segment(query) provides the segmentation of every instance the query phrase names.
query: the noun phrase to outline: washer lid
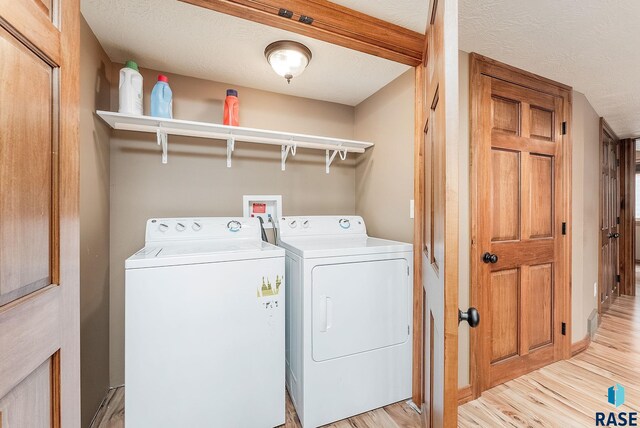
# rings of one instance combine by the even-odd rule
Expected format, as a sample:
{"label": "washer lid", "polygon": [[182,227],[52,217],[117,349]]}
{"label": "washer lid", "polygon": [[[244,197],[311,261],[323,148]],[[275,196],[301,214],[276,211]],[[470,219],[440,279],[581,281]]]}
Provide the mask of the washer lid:
{"label": "washer lid", "polygon": [[284,250],[271,244],[256,239],[233,239],[231,240],[218,240],[183,243],[161,243],[148,245],[127,259],[125,263],[125,269],[168,266],[246,260],[279,257],[284,257]]}
{"label": "washer lid", "polygon": [[325,237],[291,237],[280,241],[279,245],[284,248],[304,258],[311,258],[344,256],[378,254],[400,252],[408,252],[412,251],[412,244],[376,238],[372,238],[365,235],[353,235],[346,237],[337,237],[333,236]]}

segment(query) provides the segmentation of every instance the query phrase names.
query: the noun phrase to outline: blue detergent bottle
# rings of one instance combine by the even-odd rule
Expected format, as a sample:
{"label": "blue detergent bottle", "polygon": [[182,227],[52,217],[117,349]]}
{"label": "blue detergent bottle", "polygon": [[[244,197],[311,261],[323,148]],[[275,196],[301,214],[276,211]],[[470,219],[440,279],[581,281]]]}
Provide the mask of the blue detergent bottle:
{"label": "blue detergent bottle", "polygon": [[168,78],[164,75],[159,75],[157,82],[152,90],[151,97],[151,117],[172,118],[172,92],[168,84]]}

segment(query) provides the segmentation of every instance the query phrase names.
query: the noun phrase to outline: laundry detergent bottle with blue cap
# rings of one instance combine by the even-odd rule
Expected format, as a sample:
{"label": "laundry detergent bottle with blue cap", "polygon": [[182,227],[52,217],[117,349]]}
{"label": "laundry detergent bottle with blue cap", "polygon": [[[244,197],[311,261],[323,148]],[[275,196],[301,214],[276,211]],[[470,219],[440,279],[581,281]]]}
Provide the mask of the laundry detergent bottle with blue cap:
{"label": "laundry detergent bottle with blue cap", "polygon": [[168,78],[164,75],[159,75],[157,82],[152,90],[151,97],[151,116],[163,118],[172,118],[172,92],[168,84]]}

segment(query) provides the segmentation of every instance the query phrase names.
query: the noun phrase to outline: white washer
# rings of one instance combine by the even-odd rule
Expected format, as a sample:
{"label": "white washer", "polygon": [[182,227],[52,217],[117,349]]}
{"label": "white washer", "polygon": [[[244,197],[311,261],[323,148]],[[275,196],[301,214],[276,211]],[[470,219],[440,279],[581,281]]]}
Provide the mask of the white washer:
{"label": "white washer", "polygon": [[413,261],[411,244],[368,237],[363,219],[358,216],[315,216],[311,217],[284,217],[279,219],[279,245],[286,249],[286,336],[287,386],[301,422],[305,428],[316,427],[409,398],[411,393],[412,341],[412,273]]}
{"label": "white washer", "polygon": [[193,428],[217,427],[264,428],[277,426],[285,423],[284,360],[285,336],[284,250],[262,241],[258,220],[242,218],[184,218],[180,219],[151,219],[147,221],[145,247],[126,260],[125,313],[125,421],[128,428],[188,427]]}

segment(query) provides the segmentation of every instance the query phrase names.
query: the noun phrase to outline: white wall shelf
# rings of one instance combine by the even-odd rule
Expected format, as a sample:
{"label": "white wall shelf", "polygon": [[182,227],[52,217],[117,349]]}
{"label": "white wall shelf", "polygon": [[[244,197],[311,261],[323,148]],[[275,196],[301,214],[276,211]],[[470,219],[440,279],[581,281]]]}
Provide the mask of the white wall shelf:
{"label": "white wall shelf", "polygon": [[158,143],[162,148],[162,162],[167,164],[168,156],[168,135],[175,135],[223,140],[227,141],[227,167],[231,167],[231,158],[237,141],[281,146],[281,170],[285,170],[288,155],[295,156],[297,147],[325,150],[325,172],[330,173],[330,167],[338,153],[343,161],[349,152],[354,153],[362,153],[374,143],[343,139],[241,127],[230,126],[218,124],[183,120],[131,115],[105,111],[97,111],[98,115],[114,129],[152,133],[156,134]]}

